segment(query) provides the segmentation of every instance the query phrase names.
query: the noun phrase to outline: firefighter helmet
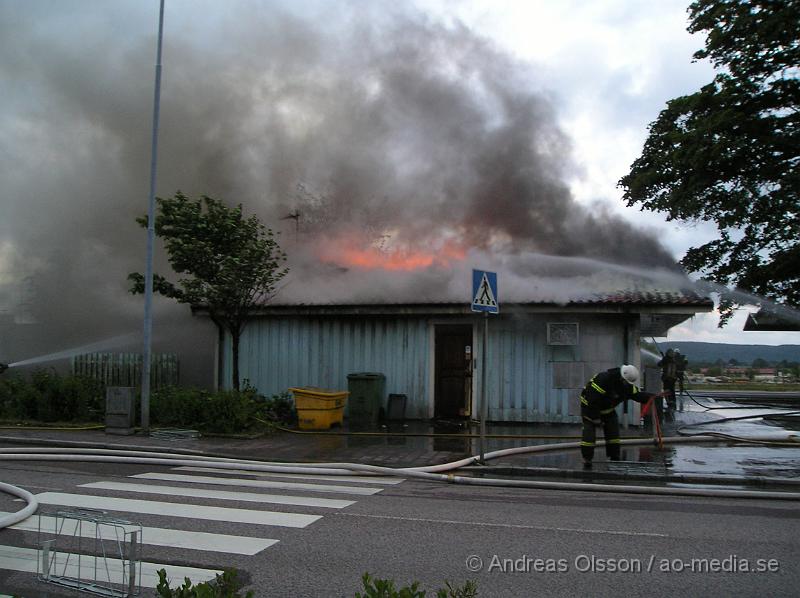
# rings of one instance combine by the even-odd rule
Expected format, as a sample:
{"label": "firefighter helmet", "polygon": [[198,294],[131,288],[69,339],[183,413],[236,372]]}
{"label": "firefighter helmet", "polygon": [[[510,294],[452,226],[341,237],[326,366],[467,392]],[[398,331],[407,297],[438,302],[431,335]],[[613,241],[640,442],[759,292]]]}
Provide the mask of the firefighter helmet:
{"label": "firefighter helmet", "polygon": [[639,370],[633,365],[624,364],[620,367],[620,371],[623,378],[630,384],[635,385],[639,382],[640,376]]}

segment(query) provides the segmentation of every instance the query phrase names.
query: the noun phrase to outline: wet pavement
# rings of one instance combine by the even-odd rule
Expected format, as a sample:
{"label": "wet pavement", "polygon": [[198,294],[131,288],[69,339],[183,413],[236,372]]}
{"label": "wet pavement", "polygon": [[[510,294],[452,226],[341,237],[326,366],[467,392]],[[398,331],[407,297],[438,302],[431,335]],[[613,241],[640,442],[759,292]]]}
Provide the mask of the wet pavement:
{"label": "wet pavement", "polygon": [[[719,443],[677,444],[663,446],[622,446],[622,462],[606,461],[603,448],[598,447],[591,472],[583,472],[580,454],[576,451],[534,454],[503,458],[498,464],[515,468],[526,468],[532,473],[565,477],[628,479],[632,480],[654,478],[679,482],[696,483],[728,481],[764,485],[800,484],[800,415],[786,415],[799,410],[788,407],[745,405],[726,400],[697,396],[695,402],[684,396],[682,411],[675,414],[675,420],[664,424],[663,436],[695,435],[717,433],[738,437],[773,436],[777,442],[789,436],[794,437],[789,446],[755,444],[727,441],[721,438]],[[729,419],[748,417],[760,414],[769,414],[767,419]]]}
{"label": "wet pavement", "polygon": [[[800,418],[786,414],[793,409],[741,404],[697,396],[697,402],[684,399],[683,411],[675,414],[675,421],[665,423],[663,435],[722,433],[740,437],[774,435],[777,440],[793,433],[798,447],[752,445],[722,441],[712,444],[622,446],[622,462],[607,462],[602,446],[598,448],[592,470],[584,472],[580,455],[576,449],[509,456],[487,462],[490,475],[520,475],[568,478],[624,480],[649,480],[679,484],[697,484],[726,481],[732,484],[800,484]],[[466,422],[424,422],[412,421],[369,430],[334,429],[325,433],[304,433],[277,431],[256,437],[240,438],[207,436],[170,440],[143,435],[119,436],[107,434],[102,430],[36,430],[17,427],[0,429],[0,445],[41,444],[111,448],[134,448],[185,453],[201,453],[242,458],[289,462],[353,462],[395,467],[414,467],[451,462],[480,452],[478,424]],[[484,453],[514,447],[578,441],[581,426],[560,424],[488,424]],[[768,419],[707,422],[767,413]],[[624,437],[642,437],[647,434],[639,427],[621,431]],[[472,467],[464,472],[479,475],[481,469]]]}

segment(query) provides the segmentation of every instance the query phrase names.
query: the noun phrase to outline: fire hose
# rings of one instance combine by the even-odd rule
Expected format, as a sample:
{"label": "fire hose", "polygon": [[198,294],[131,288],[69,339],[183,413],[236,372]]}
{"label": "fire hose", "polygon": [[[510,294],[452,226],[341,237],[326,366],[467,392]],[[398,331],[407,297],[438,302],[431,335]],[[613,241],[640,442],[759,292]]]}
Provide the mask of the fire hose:
{"label": "fire hose", "polygon": [[[231,469],[253,472],[330,475],[393,475],[429,481],[479,486],[510,487],[537,489],[656,495],[751,499],[800,500],[800,492],[759,491],[674,487],[659,487],[567,482],[556,482],[460,476],[448,472],[469,465],[476,465],[480,459],[477,455],[449,463],[424,467],[396,468],[353,463],[295,463],[263,462],[222,457],[178,455],[164,452],[73,448],[62,450],[37,447],[0,449],[0,461],[56,461],[120,463],[142,465],[205,467],[222,470]],[[0,490],[16,495],[28,502],[25,508],[0,520],[0,529],[23,520],[36,512],[38,505],[35,496],[24,490],[8,484],[1,484]],[[580,446],[578,442],[510,448],[484,454],[485,461],[518,454],[574,449]],[[672,444],[706,442],[719,442],[720,438],[714,435],[663,438],[662,442]],[[653,439],[623,439],[621,443],[627,445],[645,445],[653,443]],[[751,442],[774,442],[776,437],[752,437]],[[784,438],[788,442],[797,437]]]}
{"label": "fire hose", "polygon": [[0,517],[0,529],[16,524],[26,519],[35,513],[38,508],[38,500],[29,492],[21,488],[6,483],[0,482],[0,491],[16,496],[26,501],[28,505],[19,511]]}

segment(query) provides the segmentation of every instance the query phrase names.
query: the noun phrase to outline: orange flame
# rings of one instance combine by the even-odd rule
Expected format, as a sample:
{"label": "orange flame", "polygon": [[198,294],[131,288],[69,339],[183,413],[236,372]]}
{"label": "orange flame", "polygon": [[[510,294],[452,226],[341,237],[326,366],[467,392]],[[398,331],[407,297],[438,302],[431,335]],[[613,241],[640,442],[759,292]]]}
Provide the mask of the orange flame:
{"label": "orange flame", "polygon": [[432,266],[447,267],[454,261],[459,261],[465,259],[466,251],[459,243],[448,240],[437,244],[429,250],[413,249],[407,246],[393,247],[389,249],[382,249],[374,246],[360,247],[356,242],[349,240],[326,242],[321,260],[343,266],[369,270],[380,269],[392,271],[409,271],[427,268]]}

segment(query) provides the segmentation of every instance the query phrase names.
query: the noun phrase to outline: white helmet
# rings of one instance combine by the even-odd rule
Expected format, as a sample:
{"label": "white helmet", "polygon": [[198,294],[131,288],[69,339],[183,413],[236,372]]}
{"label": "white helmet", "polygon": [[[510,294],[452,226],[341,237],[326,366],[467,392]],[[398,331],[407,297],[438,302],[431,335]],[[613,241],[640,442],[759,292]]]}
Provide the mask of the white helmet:
{"label": "white helmet", "polygon": [[639,382],[640,376],[639,370],[635,366],[631,365],[623,364],[620,368],[621,375],[626,381],[633,385],[635,385]]}

